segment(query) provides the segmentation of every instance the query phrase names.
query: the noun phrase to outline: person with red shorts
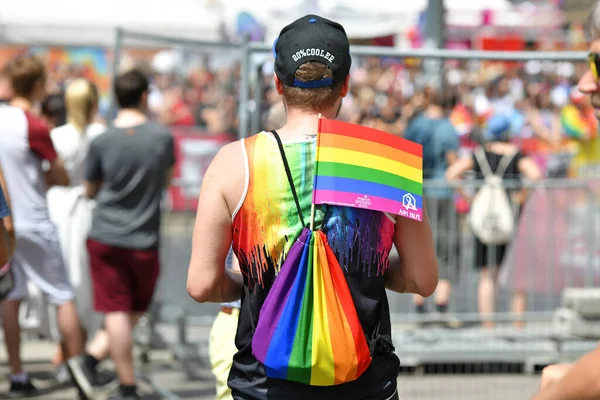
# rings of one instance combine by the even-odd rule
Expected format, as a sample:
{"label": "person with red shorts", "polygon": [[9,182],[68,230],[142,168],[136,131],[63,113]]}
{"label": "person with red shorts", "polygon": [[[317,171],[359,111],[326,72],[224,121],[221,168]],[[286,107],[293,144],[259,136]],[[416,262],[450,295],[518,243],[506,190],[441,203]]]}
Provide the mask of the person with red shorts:
{"label": "person with red shorts", "polygon": [[[91,141],[85,167],[85,186],[88,197],[96,199],[97,204],[92,214],[92,225],[87,244],[90,262],[94,308],[105,315],[105,326],[108,332],[110,352],[120,383],[119,394],[112,399],[138,399],[132,352],[132,331],[139,319],[148,309],[154,293],[159,273],[159,253],[160,205],[163,192],[170,180],[175,159],[173,137],[165,127],[148,121],[147,115],[148,78],[136,69],[123,74],[116,79],[114,90],[120,109],[112,127]],[[87,357],[77,360],[79,369],[93,376],[95,364]]]}

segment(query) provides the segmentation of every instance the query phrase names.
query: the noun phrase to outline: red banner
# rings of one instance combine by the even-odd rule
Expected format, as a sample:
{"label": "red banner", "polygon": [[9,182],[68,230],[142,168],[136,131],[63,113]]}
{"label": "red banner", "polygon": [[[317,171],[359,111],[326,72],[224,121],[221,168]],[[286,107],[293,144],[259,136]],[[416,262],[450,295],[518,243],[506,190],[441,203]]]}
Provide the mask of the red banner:
{"label": "red banner", "polygon": [[230,136],[226,134],[216,134],[208,135],[204,132],[196,130],[183,128],[172,128],[175,144],[176,161],[174,175],[174,182],[169,189],[169,194],[172,211],[183,211],[194,210],[197,208],[199,192],[203,177],[208,167],[219,150],[225,145],[231,142]]}

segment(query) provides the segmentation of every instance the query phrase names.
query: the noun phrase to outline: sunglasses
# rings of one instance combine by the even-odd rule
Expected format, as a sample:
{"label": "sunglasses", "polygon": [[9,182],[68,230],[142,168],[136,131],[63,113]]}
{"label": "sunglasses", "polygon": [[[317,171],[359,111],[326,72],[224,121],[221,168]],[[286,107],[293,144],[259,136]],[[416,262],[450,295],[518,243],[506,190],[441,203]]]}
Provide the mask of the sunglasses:
{"label": "sunglasses", "polygon": [[589,67],[595,80],[598,81],[600,80],[600,53],[590,53],[588,56],[588,61]]}

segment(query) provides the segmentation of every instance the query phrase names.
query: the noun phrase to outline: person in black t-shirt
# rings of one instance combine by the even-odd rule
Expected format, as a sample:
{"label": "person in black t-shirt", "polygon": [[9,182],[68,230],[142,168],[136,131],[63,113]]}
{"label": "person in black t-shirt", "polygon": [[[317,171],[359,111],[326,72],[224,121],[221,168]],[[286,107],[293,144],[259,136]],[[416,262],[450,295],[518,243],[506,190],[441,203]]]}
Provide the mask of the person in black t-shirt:
{"label": "person in black t-shirt", "polygon": [[[541,171],[532,159],[523,155],[514,144],[510,142],[510,133],[511,121],[507,116],[497,115],[490,118],[484,137],[483,147],[486,159],[491,170],[495,172],[504,156],[512,154],[512,158],[503,176],[503,180],[509,180],[525,178],[533,181],[541,178]],[[507,245],[485,245],[476,237],[475,250],[475,264],[480,273],[478,292],[478,309],[484,321],[483,326],[488,327],[493,327],[494,323],[487,319],[495,310],[496,284],[499,268],[506,253]],[[446,176],[449,181],[459,180],[469,170],[474,170],[478,179],[483,180],[482,168],[474,154],[472,157],[460,159],[448,168]],[[522,292],[514,292],[512,302],[512,311],[516,314],[521,315],[525,312],[526,304],[526,294]],[[515,203],[520,204],[525,200],[526,192],[509,190],[509,194]],[[463,196],[471,202],[473,198],[463,192]],[[517,321],[518,328],[522,326],[522,322]]]}

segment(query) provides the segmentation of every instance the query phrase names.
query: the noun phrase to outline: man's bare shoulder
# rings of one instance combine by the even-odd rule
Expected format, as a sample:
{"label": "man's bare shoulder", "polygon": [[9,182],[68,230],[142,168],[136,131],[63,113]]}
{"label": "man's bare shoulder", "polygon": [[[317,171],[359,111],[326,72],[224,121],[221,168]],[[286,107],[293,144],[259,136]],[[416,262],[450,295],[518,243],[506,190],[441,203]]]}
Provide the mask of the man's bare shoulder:
{"label": "man's bare shoulder", "polygon": [[227,144],[221,148],[213,160],[207,172],[210,176],[209,178],[214,188],[219,191],[226,201],[230,212],[232,213],[239,203],[245,188],[246,170],[245,159],[242,148],[244,144],[239,140]]}
{"label": "man's bare shoulder", "polygon": [[244,162],[242,147],[242,140],[236,140],[225,145],[219,150],[215,157],[213,162],[216,163],[232,166],[235,165],[239,165],[243,166]]}
{"label": "man's bare shoulder", "polygon": [[226,188],[231,186],[231,183],[235,183],[241,179],[243,180],[245,173],[245,160],[242,148],[243,144],[239,139],[223,146],[217,153],[212,161],[207,173],[212,175],[220,187]]}

